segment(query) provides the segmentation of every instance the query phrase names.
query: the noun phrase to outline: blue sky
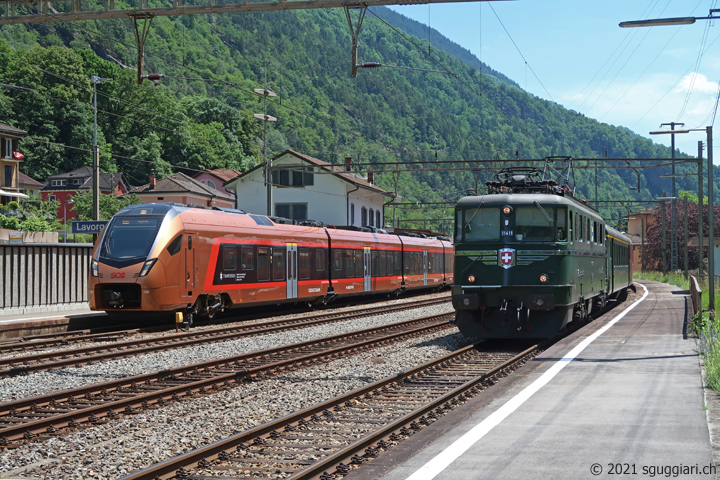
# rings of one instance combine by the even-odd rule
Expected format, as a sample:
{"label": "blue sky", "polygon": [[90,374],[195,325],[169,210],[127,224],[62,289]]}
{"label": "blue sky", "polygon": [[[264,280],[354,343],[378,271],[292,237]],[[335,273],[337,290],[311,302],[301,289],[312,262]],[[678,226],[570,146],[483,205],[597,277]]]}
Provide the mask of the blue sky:
{"label": "blue sky", "polygon": [[[508,76],[531,93],[608,124],[626,127],[659,143],[670,145],[670,135],[649,136],[648,132],[660,129],[660,123],[683,122],[686,128],[703,128],[712,124],[720,77],[720,27],[715,21],[699,20],[693,25],[625,29],[618,26],[621,21],[674,17],[707,17],[712,7],[720,8],[718,0],[518,0],[407,6],[394,6],[390,8],[431,27],[472,52],[486,64]],[[697,141],[707,139],[704,131],[675,135],[677,149],[692,155],[697,155]],[[719,114],[713,141],[715,163],[720,165],[720,116]]]}

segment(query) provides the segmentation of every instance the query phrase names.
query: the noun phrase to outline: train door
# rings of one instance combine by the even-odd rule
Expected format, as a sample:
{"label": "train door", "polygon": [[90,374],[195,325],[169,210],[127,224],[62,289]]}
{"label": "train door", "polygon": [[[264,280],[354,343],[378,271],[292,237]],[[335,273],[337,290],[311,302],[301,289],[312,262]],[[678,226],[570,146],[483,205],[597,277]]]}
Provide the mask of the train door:
{"label": "train door", "polygon": [[188,292],[188,295],[191,295],[191,291],[193,290],[195,281],[195,257],[194,234],[191,233],[187,235],[185,254],[185,288]]}
{"label": "train door", "polygon": [[427,250],[423,250],[423,285],[426,286],[428,285],[428,255]]}
{"label": "train door", "polygon": [[372,288],[371,283],[371,247],[364,247],[363,255],[364,271],[364,291],[371,291]]}
{"label": "train door", "polygon": [[298,251],[297,243],[288,243],[286,244],[287,286],[287,299],[298,298],[298,256],[297,249]]}

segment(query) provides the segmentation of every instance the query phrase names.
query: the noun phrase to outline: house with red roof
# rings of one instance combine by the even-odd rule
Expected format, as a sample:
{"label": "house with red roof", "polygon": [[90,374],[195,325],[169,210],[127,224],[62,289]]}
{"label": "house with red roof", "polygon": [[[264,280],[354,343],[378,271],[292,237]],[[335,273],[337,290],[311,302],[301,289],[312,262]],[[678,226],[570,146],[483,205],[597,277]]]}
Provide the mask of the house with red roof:
{"label": "house with red roof", "polygon": [[228,168],[219,168],[221,169],[204,170],[194,175],[192,177],[201,183],[210,187],[224,192],[234,197],[235,191],[231,189],[226,189],[223,185],[229,182],[242,174],[240,171]]}
{"label": "house with red roof", "polygon": [[[46,185],[41,190],[42,201],[57,200],[60,204],[56,217],[64,223],[67,219],[75,219],[78,214],[69,206],[76,192],[93,191],[92,167],[84,166],[70,172],[57,174],[48,177]],[[113,172],[109,173],[100,173],[99,184],[100,192],[104,194],[114,193],[119,196],[128,192],[131,188],[122,172]],[[63,206],[67,201],[68,207]]]}
{"label": "house with red roof", "polygon": [[139,196],[143,203],[176,203],[191,206],[199,206],[229,208],[234,208],[234,196],[225,192],[224,189],[217,189],[209,186],[183,173],[179,172],[159,180],[152,174],[149,179],[149,183],[133,189],[129,192]]}

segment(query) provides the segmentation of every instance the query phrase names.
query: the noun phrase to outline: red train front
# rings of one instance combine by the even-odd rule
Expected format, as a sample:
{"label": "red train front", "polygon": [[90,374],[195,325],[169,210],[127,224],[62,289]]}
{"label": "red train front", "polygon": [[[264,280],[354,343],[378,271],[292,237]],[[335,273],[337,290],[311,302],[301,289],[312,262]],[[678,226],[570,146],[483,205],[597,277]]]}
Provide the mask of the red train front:
{"label": "red train front", "polygon": [[159,204],[129,206],[114,216],[104,231],[95,248],[89,285],[91,309],[118,315],[134,312],[183,312],[187,320],[195,315],[210,317],[221,310],[249,305],[275,304],[285,302],[327,302],[336,296],[359,295],[384,292],[401,292],[408,289],[439,288],[452,283],[452,245],[447,241],[431,238],[417,238],[330,228],[275,224],[267,216],[247,214],[234,210],[215,210]]}

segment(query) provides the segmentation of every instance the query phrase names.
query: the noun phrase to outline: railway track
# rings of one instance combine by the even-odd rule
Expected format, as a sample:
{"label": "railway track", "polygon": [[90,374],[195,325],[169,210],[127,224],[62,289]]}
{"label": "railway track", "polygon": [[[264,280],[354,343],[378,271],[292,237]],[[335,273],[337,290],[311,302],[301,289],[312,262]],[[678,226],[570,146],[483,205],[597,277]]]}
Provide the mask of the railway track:
{"label": "railway track", "polygon": [[454,310],[445,313],[334,336],[317,340],[239,355],[88,386],[0,404],[0,446],[12,446],[27,440],[37,440],[38,436],[52,435],[67,427],[77,427],[84,423],[97,423],[106,422],[122,414],[130,414],[177,400],[236,386],[270,376],[411,338],[454,327],[447,321],[454,317]]}
{"label": "railway track", "polygon": [[196,480],[258,478],[288,478],[294,480],[326,479],[339,478],[431,423],[447,412],[483,390],[542,351],[544,346],[536,345],[525,350],[481,350],[483,344],[465,348],[441,358],[284,417],[152,466],[125,477],[121,480],[147,480],[170,479]]}
{"label": "railway track", "polygon": [[[167,329],[168,325],[157,325],[149,327],[120,328],[111,326],[98,328],[77,330],[0,339],[0,355],[16,353],[25,353],[49,348],[62,347],[92,342],[113,342],[128,336]],[[438,298],[403,302],[408,308],[415,308],[431,304],[451,301],[448,295],[444,300]],[[255,320],[262,318],[258,313],[250,314],[249,320]],[[236,327],[229,326],[215,328],[212,330],[228,330]],[[367,311],[372,311],[383,306],[367,307]],[[233,321],[232,318],[223,318],[224,322]],[[98,319],[106,318],[104,314],[99,314]],[[327,315],[334,315],[331,311]],[[243,320],[248,320],[244,315]],[[301,314],[296,318],[302,318]]]}
{"label": "railway track", "polygon": [[[339,322],[370,315],[376,315],[448,303],[448,298],[435,298],[398,304],[368,307],[342,312],[330,312],[256,323],[220,327],[184,333],[156,336],[155,337],[115,342],[107,344],[68,349],[59,351],[30,354],[19,357],[0,358],[0,377],[26,374],[38,371],[95,363],[106,360],[171,349],[188,347],[206,343],[228,341],[244,337],[261,335],[309,327],[332,322]],[[95,341],[101,341],[103,334],[94,334],[91,338]],[[33,344],[32,348],[47,348],[58,344],[42,346]]]}

